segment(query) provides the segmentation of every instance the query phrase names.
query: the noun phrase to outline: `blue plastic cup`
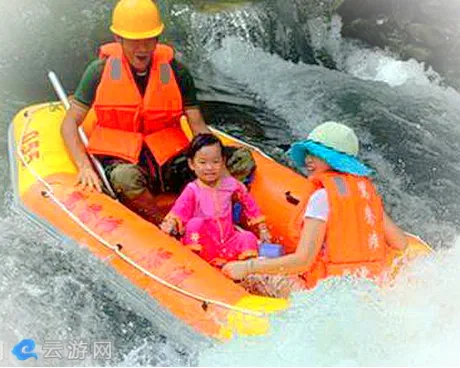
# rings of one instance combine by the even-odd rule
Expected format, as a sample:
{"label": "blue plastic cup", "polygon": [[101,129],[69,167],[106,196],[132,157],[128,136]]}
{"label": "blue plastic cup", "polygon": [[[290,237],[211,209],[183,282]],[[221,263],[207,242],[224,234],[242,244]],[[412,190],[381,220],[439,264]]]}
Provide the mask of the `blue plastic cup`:
{"label": "blue plastic cup", "polygon": [[261,243],[259,246],[259,257],[272,258],[276,258],[284,255],[284,248],[282,245],[273,243]]}

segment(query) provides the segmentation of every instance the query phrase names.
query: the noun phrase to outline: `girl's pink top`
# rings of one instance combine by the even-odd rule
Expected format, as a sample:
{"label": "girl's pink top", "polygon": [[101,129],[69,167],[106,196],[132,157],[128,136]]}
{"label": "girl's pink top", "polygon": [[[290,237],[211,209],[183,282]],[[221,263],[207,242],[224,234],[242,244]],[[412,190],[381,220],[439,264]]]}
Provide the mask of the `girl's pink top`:
{"label": "girl's pink top", "polygon": [[180,221],[183,227],[190,219],[197,217],[218,220],[222,227],[224,241],[234,233],[233,218],[232,210],[233,204],[237,202],[241,203],[243,214],[250,225],[264,221],[260,210],[255,201],[243,184],[231,176],[228,176],[221,179],[215,187],[211,187],[205,184],[198,179],[188,184],[175,203],[170,213]]}

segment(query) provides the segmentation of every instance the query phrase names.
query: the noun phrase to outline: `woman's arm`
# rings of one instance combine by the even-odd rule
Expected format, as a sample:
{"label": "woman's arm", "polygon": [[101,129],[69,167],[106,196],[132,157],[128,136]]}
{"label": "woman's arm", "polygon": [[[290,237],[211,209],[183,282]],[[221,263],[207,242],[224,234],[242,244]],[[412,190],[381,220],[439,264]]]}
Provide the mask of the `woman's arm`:
{"label": "woman's arm", "polygon": [[407,239],[402,229],[399,228],[384,211],[384,218],[383,216],[384,226],[384,233],[385,239],[389,246],[396,249],[403,250],[407,247]]}
{"label": "woman's arm", "polygon": [[287,255],[282,257],[270,259],[252,259],[248,261],[244,261],[230,262],[223,267],[222,272],[229,277],[235,280],[239,280],[252,273],[269,274],[299,274],[308,271],[317,257],[325,238],[326,228],[326,222],[318,219],[306,218],[301,233],[301,237],[295,253]]}

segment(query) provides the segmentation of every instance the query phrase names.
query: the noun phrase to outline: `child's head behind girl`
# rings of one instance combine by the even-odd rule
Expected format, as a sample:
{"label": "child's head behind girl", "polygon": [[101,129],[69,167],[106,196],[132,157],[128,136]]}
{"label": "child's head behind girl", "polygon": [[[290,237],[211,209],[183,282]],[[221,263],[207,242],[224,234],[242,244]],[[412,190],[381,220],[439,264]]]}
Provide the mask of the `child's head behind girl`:
{"label": "child's head behind girl", "polygon": [[211,186],[215,186],[219,181],[225,172],[225,164],[224,147],[221,141],[215,135],[208,133],[200,134],[194,137],[190,144],[187,154],[189,167],[193,170],[198,179],[205,184]]}

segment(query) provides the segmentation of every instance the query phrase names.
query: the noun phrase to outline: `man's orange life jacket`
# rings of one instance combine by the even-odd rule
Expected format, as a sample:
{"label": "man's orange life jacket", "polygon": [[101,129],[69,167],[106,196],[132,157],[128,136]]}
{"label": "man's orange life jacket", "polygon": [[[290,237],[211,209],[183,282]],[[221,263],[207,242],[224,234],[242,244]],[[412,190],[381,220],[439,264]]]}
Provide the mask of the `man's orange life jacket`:
{"label": "man's orange life jacket", "polygon": [[97,117],[96,126],[89,140],[88,151],[93,154],[118,157],[137,164],[143,143],[150,149],[157,162],[160,166],[185,149],[189,142],[180,125],[180,118],[183,114],[182,96],[170,64],[173,58],[173,49],[169,46],[158,44],[153,54],[149,77],[144,97],[142,97],[133,77],[129,63],[124,56],[121,45],[117,43],[112,43],[101,46],[100,57],[107,59],[100,83],[97,89],[95,101],[93,106]]}
{"label": "man's orange life jacket", "polygon": [[387,250],[387,245],[384,238],[383,217],[384,212],[381,200],[370,180],[362,177],[334,172],[330,172],[317,175],[310,179],[311,184],[308,189],[310,193],[295,221],[294,226],[299,234],[303,223],[306,206],[311,195],[320,188],[324,188],[327,192],[329,205],[329,216],[327,221],[326,236],[325,242],[317,258],[308,272],[303,275],[308,287],[314,287],[318,281],[329,276],[342,275],[348,272],[353,273],[362,269],[371,277],[379,275],[384,270]]}

